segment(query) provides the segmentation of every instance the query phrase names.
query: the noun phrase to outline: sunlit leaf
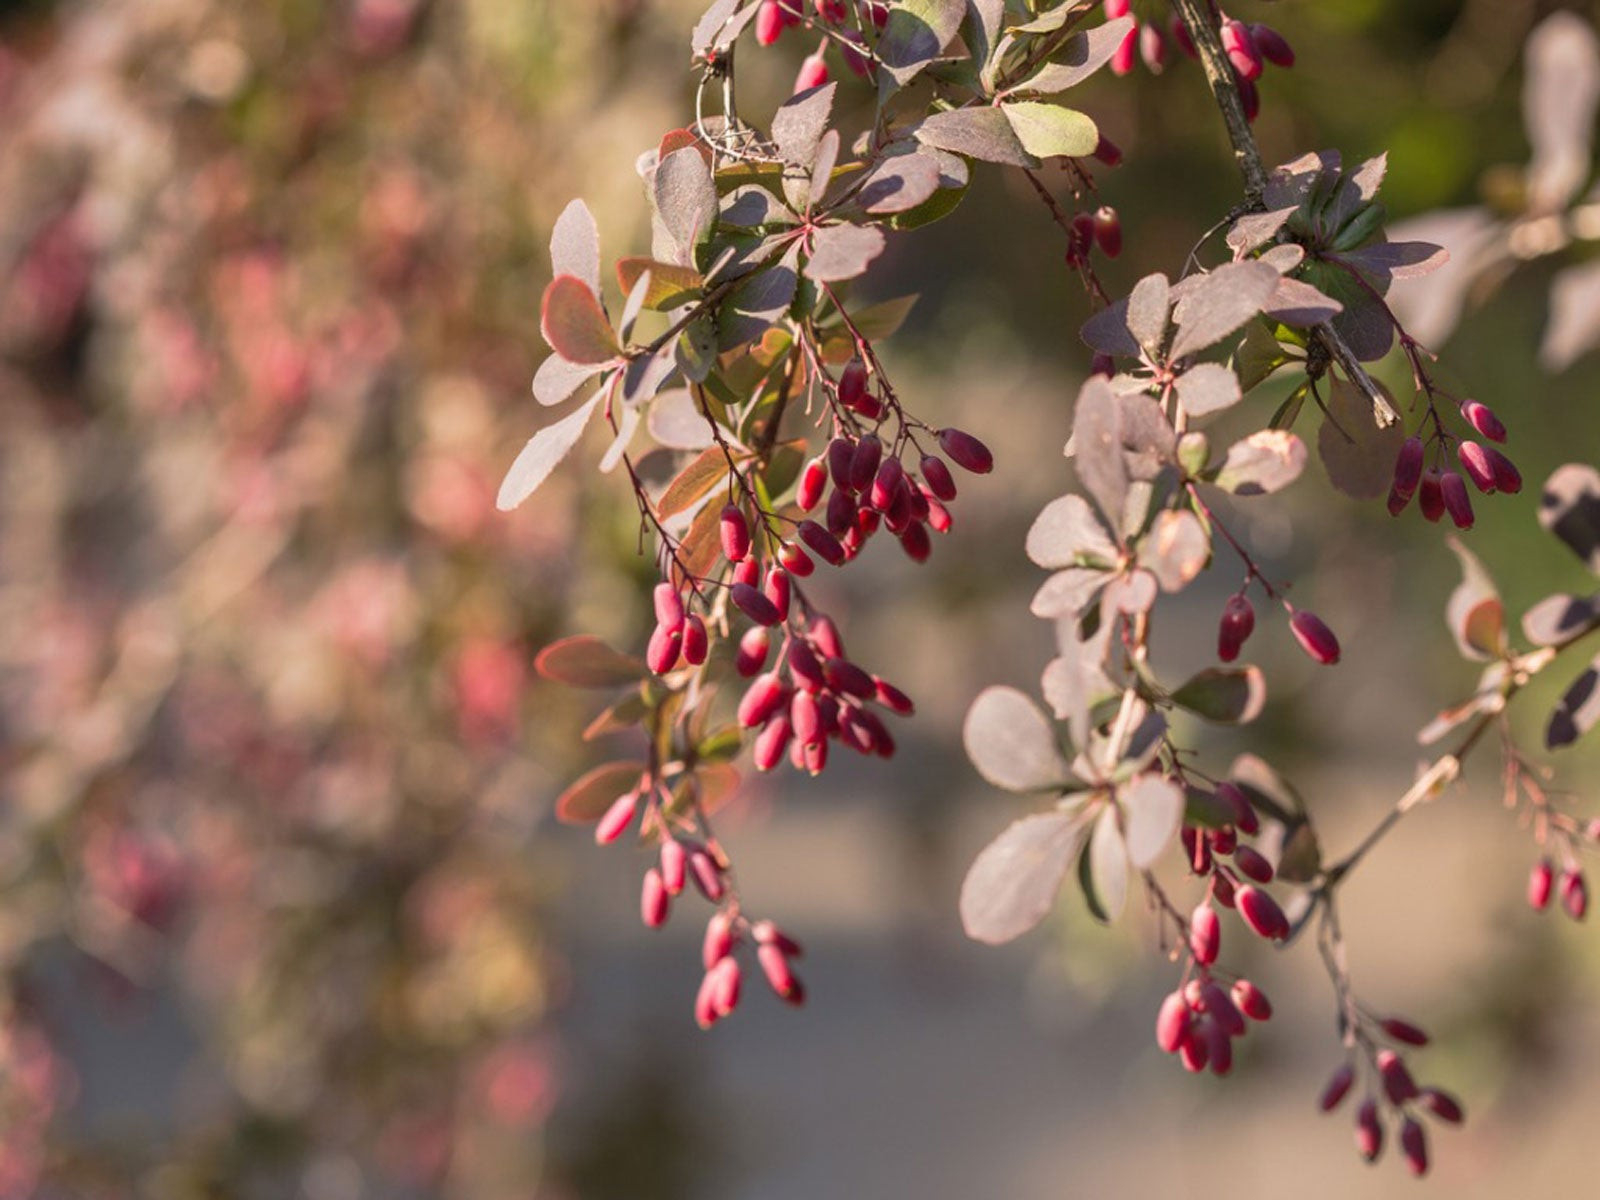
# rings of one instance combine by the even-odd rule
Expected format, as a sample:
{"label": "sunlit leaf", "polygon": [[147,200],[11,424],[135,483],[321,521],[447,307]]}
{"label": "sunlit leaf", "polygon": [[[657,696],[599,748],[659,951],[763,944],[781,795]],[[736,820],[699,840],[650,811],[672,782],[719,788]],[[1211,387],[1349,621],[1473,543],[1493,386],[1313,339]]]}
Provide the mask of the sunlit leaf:
{"label": "sunlit leaf", "polygon": [[978,695],[967,715],[963,735],[966,752],[981,776],[996,787],[1015,792],[1044,791],[1062,787],[1070,777],[1069,765],[1061,754],[1051,722],[1032,700],[1014,688],[990,687]]}
{"label": "sunlit leaf", "polygon": [[990,944],[1003,944],[1030,930],[1041,921],[1053,905],[1065,875],[1078,854],[1089,828],[1081,812],[1057,811],[1024,818],[1012,824],[977,856],[965,878],[960,895],[960,910],[963,927],[969,937]]}
{"label": "sunlit leaf", "polygon": [[924,144],[955,153],[1003,165],[1037,167],[1040,161],[1026,151],[1003,112],[998,107],[984,106],[933,113],[918,126],[915,135]]}
{"label": "sunlit leaf", "polygon": [[1240,496],[1271,494],[1293,483],[1303,471],[1309,454],[1304,442],[1294,434],[1285,430],[1264,430],[1253,434],[1231,446],[1215,481],[1218,487]]}
{"label": "sunlit leaf", "polygon": [[657,514],[664,519],[689,508],[727,479],[729,466],[721,446],[711,445],[706,448],[673,479],[656,503]]}
{"label": "sunlit leaf", "polygon": [[1094,376],[1085,383],[1079,393],[1074,414],[1073,437],[1075,448],[1075,467],[1080,481],[1112,526],[1120,526],[1129,482],[1122,450],[1122,434],[1119,402],[1104,377]]}
{"label": "sunlit leaf", "polygon": [[550,248],[554,275],[566,274],[578,278],[598,297],[600,289],[599,240],[598,231],[593,217],[583,200],[575,199],[568,204],[553,226]]}
{"label": "sunlit leaf", "polygon": [[886,241],[884,233],[876,227],[847,224],[833,224],[820,227],[812,234],[810,256],[804,269],[806,276],[821,282],[831,282],[850,279],[862,274],[873,260],[883,251]]}
{"label": "sunlit leaf", "polygon": [[552,354],[542,361],[534,376],[532,388],[535,399],[542,405],[553,406],[563,403],[586,381],[605,369],[608,364],[578,364],[569,362],[558,354]]}
{"label": "sunlit leaf", "polygon": [[1118,790],[1118,799],[1124,815],[1124,835],[1128,857],[1136,868],[1143,870],[1151,866],[1177,834],[1185,806],[1184,792],[1177,784],[1163,776],[1151,773],[1139,776]]}
{"label": "sunlit leaf", "polygon": [[1123,16],[1076,34],[1065,43],[1040,70],[1013,90],[1019,92],[1055,94],[1077,85],[1108,63],[1134,24],[1133,17]]}
{"label": "sunlit leaf", "polygon": [[1095,822],[1087,852],[1079,858],[1079,877],[1091,914],[1104,923],[1114,922],[1125,908],[1128,886],[1128,855],[1114,806],[1107,806]]}
{"label": "sunlit leaf", "polygon": [[1040,567],[1053,568],[1087,565],[1109,567],[1115,564],[1119,556],[1118,548],[1087,501],[1080,496],[1069,494],[1053,501],[1042,510],[1030,529],[1026,542],[1026,551],[1030,559]]}
{"label": "sunlit leaf", "polygon": [[1586,464],[1571,463],[1558,468],[1549,478],[1543,488],[1538,516],[1540,524],[1567,545],[1595,574],[1600,574],[1600,470]]}
{"label": "sunlit leaf", "polygon": [[809,170],[815,162],[820,140],[827,129],[838,84],[830,82],[793,96],[777,109],[771,123],[771,135],[779,154],[788,162]]}
{"label": "sunlit leaf", "polygon": [[1240,381],[1233,371],[1218,363],[1200,363],[1183,373],[1175,382],[1180,405],[1191,418],[1199,418],[1231,407],[1242,399]]}
{"label": "sunlit leaf", "polygon": [[538,431],[526,444],[508,471],[498,492],[496,503],[499,511],[508,511],[521,503],[544,482],[580,439],[601,398],[598,393],[578,409],[561,420]]}
{"label": "sunlit leaf", "polygon": [[1538,25],[1526,40],[1523,102],[1525,125],[1533,153],[1528,172],[1529,208],[1537,214],[1561,210],[1588,178],[1592,168],[1592,138],[1597,104],[1600,100],[1600,42],[1591,24],[1572,12],[1555,12]]}
{"label": "sunlit leaf", "polygon": [[590,688],[607,688],[637,682],[646,676],[648,670],[643,660],[617,651],[593,635],[578,635],[558,640],[545,647],[535,658],[535,670],[542,677],[571,686]]}
{"label": "sunlit leaf", "polygon": [[1171,351],[1174,360],[1188,356],[1217,343],[1260,314],[1277,287],[1281,277],[1274,268],[1259,262],[1242,262],[1224,265],[1205,275],[1189,277],[1174,290],[1177,300],[1172,317],[1178,328]]}
{"label": "sunlit leaf", "polygon": [[1099,133],[1093,121],[1084,113],[1053,104],[1031,101],[1005,103],[1001,108],[1023,148],[1030,154],[1040,159],[1056,157],[1081,157],[1093,153],[1099,141]]}
{"label": "sunlit leaf", "polygon": [[896,85],[903,87],[939,55],[957,33],[966,13],[966,0],[899,0],[890,7],[887,23],[877,45],[877,56]]}
{"label": "sunlit leaf", "polygon": [[594,292],[580,279],[571,275],[557,275],[544,291],[541,309],[541,330],[547,342],[560,356],[574,364],[604,364],[615,360],[620,354],[620,346]]}
{"label": "sunlit leaf", "polygon": [[1454,590],[1447,603],[1446,620],[1461,654],[1468,659],[1485,660],[1498,656],[1505,650],[1505,631],[1504,608],[1493,581],[1476,556],[1457,538],[1453,536],[1447,540],[1462,566],[1463,580]]}
{"label": "sunlit leaf", "polygon": [[656,168],[653,183],[653,194],[657,213],[679,252],[677,262],[692,267],[694,247],[708,237],[717,218],[718,200],[711,170],[696,147],[685,147],[664,157]]}
{"label": "sunlit leaf", "polygon": [[637,786],[646,767],[643,761],[620,760],[596,767],[583,775],[566,789],[557,799],[554,807],[557,818],[565,823],[580,824],[598,821],[614,802]]}
{"label": "sunlit leaf", "polygon": [[1528,610],[1521,621],[1524,634],[1534,645],[1545,646],[1563,643],[1600,622],[1600,594],[1588,597],[1565,594],[1548,596]]}

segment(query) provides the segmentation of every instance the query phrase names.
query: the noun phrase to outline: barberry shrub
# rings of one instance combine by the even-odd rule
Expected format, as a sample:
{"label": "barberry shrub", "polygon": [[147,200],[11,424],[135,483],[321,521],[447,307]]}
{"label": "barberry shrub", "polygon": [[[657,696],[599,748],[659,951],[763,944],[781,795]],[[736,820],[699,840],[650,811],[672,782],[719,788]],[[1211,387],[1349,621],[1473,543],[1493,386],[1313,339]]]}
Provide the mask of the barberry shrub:
{"label": "barberry shrub", "polygon": [[[1172,0],[1169,14],[1127,2],[717,0],[692,30],[696,117],[637,160],[654,219],[650,253],[619,258],[609,304],[594,221],[579,200],[557,222],[540,321],[552,351],[532,384],[540,404],[577,406],[533,436],[504,479],[499,506],[520,505],[600,419],[613,435],[600,470],[622,469],[657,566],[653,629],[641,658],[580,634],[546,647],[536,665],[545,677],[614,694],[587,735],[631,734],[639,753],[594,767],[559,798],[559,816],[646,849],[640,917],[654,928],[693,890],[710,903],[694,1017],[705,1028],[735,1012],[750,969],[786,1002],[803,1000],[794,936],[747,909],[711,820],[739,787],[734,759],[818,776],[838,752],[893,758],[895,723],[914,711],[881,662],[850,655],[841,626],[807,591],[813,572],[846,568],[874,543],[897,543],[913,570],[955,532],[960,494],[996,468],[982,431],[931,426],[896,389],[877,350],[908,312],[906,302],[855,305],[848,290],[897,234],[948,215],[980,169],[1020,171],[1063,232],[1065,265],[1084,281],[1086,368],[1067,447],[1075,484],[1037,515],[1025,552],[1045,572],[1030,611],[1055,627],[1057,654],[1042,669],[1038,699],[1010,687],[982,690],[965,720],[964,746],[979,775],[999,789],[1038,796],[1042,809],[1002,831],[973,862],[958,900],[962,925],[979,942],[1006,943],[1042,921],[1070,876],[1092,916],[1111,923],[1141,891],[1175,978],[1154,1019],[1157,1044],[1191,1072],[1230,1073],[1236,1041],[1274,1012],[1268,996],[1226,964],[1237,939],[1317,940],[1336,1000],[1335,1065],[1318,1104],[1329,1112],[1350,1100],[1358,1152],[1373,1161],[1391,1141],[1414,1174],[1429,1169],[1428,1123],[1460,1124],[1463,1107],[1448,1092],[1416,1082],[1408,1058],[1429,1036],[1357,997],[1339,922],[1340,887],[1406,813],[1450,790],[1481,743],[1501,745],[1505,799],[1535,842],[1528,901],[1582,919],[1588,902],[1581,857],[1600,829],[1569,809],[1513,738],[1505,712],[1530,682],[1600,630],[1600,595],[1557,594],[1533,607],[1514,639],[1490,570],[1464,541],[1480,505],[1523,488],[1506,421],[1482,400],[1441,385],[1434,356],[1388,298],[1395,281],[1424,278],[1452,260],[1436,241],[1386,233],[1383,156],[1352,164],[1326,149],[1269,168],[1251,134],[1266,68],[1291,68],[1296,54],[1276,28],[1231,17],[1210,0]],[[1314,445],[1328,482],[1351,501],[1449,526],[1463,576],[1445,611],[1460,654],[1484,666],[1477,688],[1419,734],[1434,755],[1376,828],[1343,857],[1324,853],[1314,809],[1258,754],[1211,767],[1170,718],[1179,711],[1225,726],[1251,723],[1269,701],[1264,672],[1240,660],[1254,638],[1284,638],[1329,669],[1344,657],[1338,633],[1264,568],[1215,499],[1265,505],[1304,474]],[[1064,95],[1099,69],[1159,71],[1193,58],[1231,142],[1244,192],[1178,272],[1150,272],[1123,298],[1108,296],[1095,267],[1131,240],[1096,184],[1123,156]],[[1600,58],[1591,29],[1566,15],[1543,25],[1530,45],[1530,123],[1537,143],[1526,214],[1493,226],[1514,249],[1540,220],[1577,239],[1567,212],[1586,176]],[[1152,635],[1170,599],[1212,568],[1240,574],[1217,622],[1217,665],[1173,679],[1152,654]],[[1544,483],[1540,522],[1600,574],[1600,471],[1574,462]],[[760,124],[739,109],[734,63],[787,38],[811,45],[788,100]],[[1600,657],[1579,671],[1548,720],[1547,747],[1570,745],[1600,721]],[[1269,378],[1284,398],[1245,436],[1213,441],[1213,417],[1243,407]],[[1470,271],[1453,262],[1438,303],[1457,308],[1475,273],[1495,274],[1481,238]],[[834,110],[842,87],[874,99],[868,118],[844,128]],[[1410,391],[1397,396],[1366,368],[1397,353]],[[1558,348],[1586,339],[1558,285]]]}

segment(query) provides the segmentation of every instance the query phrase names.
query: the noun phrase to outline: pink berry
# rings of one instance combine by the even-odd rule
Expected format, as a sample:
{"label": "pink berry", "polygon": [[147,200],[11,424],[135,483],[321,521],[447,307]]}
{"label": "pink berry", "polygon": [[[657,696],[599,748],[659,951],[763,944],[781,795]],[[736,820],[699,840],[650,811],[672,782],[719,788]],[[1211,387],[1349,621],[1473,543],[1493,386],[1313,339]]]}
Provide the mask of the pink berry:
{"label": "pink berry", "polygon": [[1462,441],[1458,447],[1457,456],[1467,476],[1480,491],[1486,494],[1493,493],[1496,489],[1493,470],[1488,460],[1484,447],[1473,441]]}
{"label": "pink berry", "polygon": [[1588,901],[1586,878],[1582,871],[1569,870],[1563,873],[1560,882],[1560,894],[1563,907],[1570,918],[1576,921],[1582,921],[1586,916]]}
{"label": "pink berry", "polygon": [[1103,10],[1107,20],[1114,20],[1128,15],[1131,9],[1131,0],[1103,0]]}
{"label": "pink berry", "polygon": [[1289,928],[1287,919],[1276,901],[1267,893],[1249,884],[1239,886],[1235,894],[1237,908],[1241,916],[1258,936],[1271,940],[1280,940],[1287,936]]}
{"label": "pink berry", "polygon": [[1419,485],[1418,500],[1421,513],[1428,521],[1436,523],[1444,516],[1445,508],[1442,485],[1443,474],[1438,467],[1429,467],[1424,472]]}
{"label": "pink berry", "polygon": [[763,0],[756,15],[755,34],[758,44],[765,47],[773,45],[778,39],[786,24],[782,10],[776,0]]}
{"label": "pink berry", "polygon": [[1192,1022],[1179,1049],[1180,1060],[1185,1069],[1193,1073],[1198,1073],[1204,1070],[1208,1062],[1210,1041],[1208,1031],[1210,1023],[1202,1020]]}
{"label": "pink berry", "polygon": [[1444,506],[1457,528],[1464,530],[1472,529],[1474,522],[1474,512],[1465,482],[1461,475],[1452,471],[1447,471],[1443,475],[1440,483]]}
{"label": "pink berry", "polygon": [[1492,409],[1476,400],[1468,400],[1461,408],[1462,415],[1479,434],[1495,443],[1504,443],[1507,435],[1506,428]]}
{"label": "pink berry", "polygon": [[883,460],[876,473],[869,490],[869,501],[873,506],[881,511],[887,512],[893,504],[904,478],[903,466],[898,458],[890,457]]}
{"label": "pink berry", "polygon": [[1131,28],[1114,52],[1110,62],[1110,68],[1115,75],[1124,76],[1132,71],[1138,49],[1138,28]]}
{"label": "pink berry", "polygon": [[760,578],[760,563],[752,556],[748,556],[735,564],[732,581],[736,584],[744,584],[754,587]]}
{"label": "pink berry", "polygon": [[1200,985],[1200,1008],[1230,1037],[1242,1036],[1246,1030],[1245,1020],[1227,991],[1215,982],[1208,980]]}
{"label": "pink berry", "polygon": [[703,620],[698,614],[691,614],[686,620],[682,637],[681,649],[684,661],[693,666],[702,665],[706,660],[709,650],[709,635]]}
{"label": "pink berry", "polygon": [[1424,464],[1425,447],[1421,438],[1414,435],[1405,439],[1397,456],[1392,483],[1392,491],[1407,501],[1414,495],[1421,481]]}
{"label": "pink berry", "polygon": [[681,632],[685,619],[685,611],[682,596],[672,584],[663,582],[656,585],[653,595],[654,609],[658,625],[671,632]]}
{"label": "pink berry", "polygon": [[749,554],[751,546],[750,527],[744,515],[737,505],[729,503],[722,510],[719,525],[720,540],[724,555],[731,562],[737,563]]}
{"label": "pink berry", "polygon": [[879,677],[873,676],[876,701],[900,716],[912,716],[915,710],[913,701],[903,691]]}
{"label": "pink berry", "polygon": [[794,694],[790,707],[790,722],[794,736],[804,743],[818,742],[824,737],[816,696],[812,692],[801,690]]}
{"label": "pink berry", "polygon": [[818,51],[804,60],[797,75],[793,89],[794,94],[799,94],[821,86],[829,81],[830,72],[820,47]]}
{"label": "pink berry", "polygon": [[1196,961],[1203,966],[1209,966],[1216,962],[1220,948],[1221,926],[1217,912],[1208,904],[1201,904],[1195,908],[1191,917],[1189,937],[1189,948]]}
{"label": "pink berry", "polygon": [[1547,909],[1553,888],[1554,875],[1553,866],[1549,858],[1540,860],[1531,871],[1528,882],[1527,897],[1529,905],[1537,912]]}
{"label": "pink berry", "polygon": [[794,974],[788,957],[779,946],[772,944],[760,944],[757,951],[757,958],[769,985],[778,996],[790,1004],[798,1005],[803,1002],[804,992],[800,982]]}
{"label": "pink berry", "polygon": [[596,826],[595,837],[597,844],[606,845],[616,842],[632,823],[638,808],[639,794],[636,790],[622,795],[611,804]]}
{"label": "pink berry", "polygon": [[790,577],[782,567],[774,566],[768,571],[763,588],[763,594],[776,611],[779,624],[787,620],[791,606],[792,585]]}
{"label": "pink berry", "polygon": [[688,852],[683,843],[674,837],[670,837],[662,843],[659,856],[661,877],[665,888],[669,895],[675,896],[681,894],[685,886]]}
{"label": "pink berry", "polygon": [[1232,1000],[1240,1012],[1254,1021],[1265,1021],[1271,1018],[1273,1010],[1269,999],[1253,982],[1241,978],[1234,983],[1231,992]]}
{"label": "pink berry", "polygon": [[811,638],[825,658],[845,658],[842,640],[837,627],[830,617],[823,615],[813,620],[809,628]]}
{"label": "pink berry", "polygon": [[837,487],[830,496],[825,515],[826,529],[837,538],[845,535],[857,522],[858,507],[850,492]]}
{"label": "pink berry", "polygon": [[744,678],[753,678],[764,666],[770,651],[770,634],[766,628],[758,626],[750,629],[742,636],[738,645],[735,662],[737,673]]}
{"label": "pink berry", "polygon": [[815,570],[815,563],[803,549],[791,543],[786,543],[779,552],[779,563],[790,575],[801,578],[809,577]]}
{"label": "pink berry", "polygon": [[766,772],[775,769],[781,762],[785,753],[789,749],[792,733],[792,728],[789,718],[780,714],[769,718],[755,739],[753,750],[753,761],[758,771]]}
{"label": "pink berry", "polygon": [[1237,659],[1245,642],[1253,632],[1255,621],[1254,609],[1249,600],[1243,593],[1236,593],[1227,600],[1219,625],[1218,642],[1218,658],[1224,662],[1232,662]]}
{"label": "pink berry", "polygon": [[738,1005],[741,993],[742,971],[737,960],[731,956],[721,959],[707,975],[712,982],[711,1002],[714,1012],[719,1016],[729,1016]]}
{"label": "pink berry", "polygon": [[796,639],[790,643],[786,656],[786,660],[795,683],[802,689],[814,693],[821,691],[827,685],[821,664],[809,646],[803,641]]}
{"label": "pink berry", "polygon": [[1156,1025],[1156,1036],[1157,1044],[1163,1052],[1170,1054],[1176,1053],[1182,1045],[1189,1030],[1191,1021],[1190,1008],[1181,993],[1173,992],[1166,997],[1159,1010]]}
{"label": "pink berry", "polygon": [[1294,66],[1296,60],[1292,45],[1274,28],[1262,23],[1255,23],[1250,26],[1251,37],[1264,60],[1286,69]]}
{"label": "pink berry", "polygon": [[789,691],[775,675],[770,673],[756,679],[745,692],[738,707],[737,715],[740,725],[747,729],[761,725],[788,703]]}
{"label": "pink berry", "polygon": [[1414,1118],[1407,1116],[1402,1123],[1399,1140],[1402,1153],[1412,1174],[1418,1178],[1427,1173],[1429,1165],[1426,1134],[1422,1126]]}
{"label": "pink berry", "polygon": [[1299,644],[1309,657],[1323,665],[1335,665],[1340,661],[1341,649],[1337,638],[1328,626],[1314,614],[1306,610],[1294,610],[1290,622],[1291,630]]}
{"label": "pink berry", "polygon": [[938,434],[940,443],[946,455],[959,466],[973,474],[986,474],[993,470],[993,457],[987,446],[970,434],[954,428],[946,428]]}
{"label": "pink berry", "polygon": [[747,616],[759,625],[774,626],[780,623],[783,618],[772,600],[750,584],[741,582],[733,584],[730,590],[730,597],[733,603]]}
{"label": "pink berry", "polygon": [[878,691],[873,677],[856,664],[844,659],[830,658],[824,662],[824,673],[829,686],[836,691],[863,699],[873,699]]}
{"label": "pink berry", "polygon": [[1326,1084],[1319,1098],[1318,1104],[1321,1111],[1329,1112],[1338,1107],[1352,1087],[1355,1075],[1353,1066],[1347,1061],[1335,1071]]}
{"label": "pink berry", "polygon": [[665,923],[669,912],[670,898],[661,874],[657,868],[653,867],[645,871],[641,893],[641,919],[648,928],[659,928]]}
{"label": "pink berry", "polygon": [[1253,835],[1259,831],[1260,827],[1259,819],[1249,799],[1237,785],[1224,780],[1215,787],[1215,796],[1230,809],[1233,815],[1233,824],[1241,832],[1247,835]]}
{"label": "pink berry", "polygon": [[1263,58],[1249,27],[1237,20],[1230,19],[1224,21],[1221,28],[1221,41],[1231,63],[1242,80],[1251,81],[1258,79],[1263,70]]}
{"label": "pink berry", "polygon": [[1521,492],[1523,481],[1520,472],[1513,462],[1500,451],[1492,447],[1484,447],[1485,455],[1491,470],[1495,487],[1504,494],[1515,494]]}
{"label": "pink berry", "polygon": [[819,456],[810,460],[802,472],[797,491],[797,504],[802,512],[809,512],[815,508],[820,501],[828,479],[828,474],[825,459]]}
{"label": "pink berry", "polygon": [[1384,1139],[1383,1128],[1379,1120],[1376,1102],[1369,1098],[1362,1102],[1357,1112],[1355,1137],[1358,1151],[1367,1162],[1375,1161],[1381,1155]]}
{"label": "pink berry", "polygon": [[721,869],[708,852],[702,849],[698,849],[690,855],[688,864],[690,876],[703,896],[712,903],[718,903],[725,893],[726,888]]}
{"label": "pink berry", "polygon": [[726,911],[717,911],[708,920],[702,947],[702,966],[708,971],[731,953],[734,945],[732,918]]}
{"label": "pink berry", "polygon": [[649,640],[646,651],[646,663],[650,670],[657,674],[666,674],[676,666],[682,652],[685,626],[681,625],[676,629],[670,629],[664,625],[658,625]]}
{"label": "pink berry", "polygon": [[1139,52],[1148,70],[1155,74],[1160,74],[1165,68],[1167,57],[1167,40],[1159,26],[1153,22],[1146,22],[1139,30]]}

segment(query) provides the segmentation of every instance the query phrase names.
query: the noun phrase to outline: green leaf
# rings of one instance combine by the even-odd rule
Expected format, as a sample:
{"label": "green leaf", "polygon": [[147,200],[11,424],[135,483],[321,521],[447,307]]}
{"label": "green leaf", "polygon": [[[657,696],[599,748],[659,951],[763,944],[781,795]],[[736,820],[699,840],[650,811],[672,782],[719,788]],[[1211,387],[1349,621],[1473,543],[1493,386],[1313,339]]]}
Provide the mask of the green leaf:
{"label": "green leaf", "polygon": [[1259,715],[1266,698],[1265,678],[1257,667],[1248,666],[1241,668],[1209,668],[1198,673],[1171,694],[1172,701],[1181,707],[1209,721],[1226,724],[1243,724],[1251,722]]}
{"label": "green leaf", "polygon": [[1099,142],[1099,133],[1093,121],[1083,113],[1057,105],[1031,101],[1005,103],[1001,108],[1023,148],[1030,154],[1041,159],[1053,157],[1080,157],[1092,154]]}
{"label": "green leaf", "polygon": [[1011,166],[1038,167],[1041,163],[1023,147],[1005,113],[998,108],[986,106],[933,113],[919,125],[914,136],[926,145],[985,161]]}

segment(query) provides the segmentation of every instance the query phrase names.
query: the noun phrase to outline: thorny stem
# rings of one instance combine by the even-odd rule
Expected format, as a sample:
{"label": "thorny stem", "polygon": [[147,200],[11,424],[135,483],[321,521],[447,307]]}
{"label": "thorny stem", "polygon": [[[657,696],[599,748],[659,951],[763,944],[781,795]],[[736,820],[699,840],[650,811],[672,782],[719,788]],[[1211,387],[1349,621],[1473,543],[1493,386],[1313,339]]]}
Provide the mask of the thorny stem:
{"label": "thorny stem", "polygon": [[[1247,200],[1252,211],[1262,210],[1269,176],[1246,115],[1234,74],[1221,42],[1216,17],[1202,0],[1170,0],[1172,7],[1188,27],[1233,148],[1235,160],[1245,183]],[[1400,418],[1340,333],[1328,322],[1315,329],[1314,336],[1372,403],[1380,424],[1388,426]]]}

